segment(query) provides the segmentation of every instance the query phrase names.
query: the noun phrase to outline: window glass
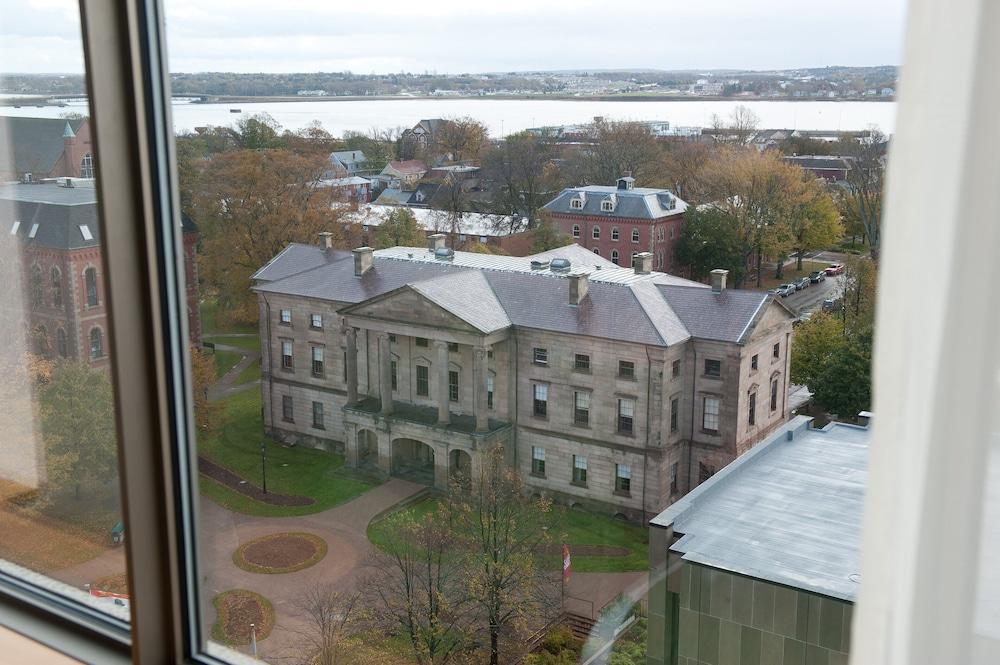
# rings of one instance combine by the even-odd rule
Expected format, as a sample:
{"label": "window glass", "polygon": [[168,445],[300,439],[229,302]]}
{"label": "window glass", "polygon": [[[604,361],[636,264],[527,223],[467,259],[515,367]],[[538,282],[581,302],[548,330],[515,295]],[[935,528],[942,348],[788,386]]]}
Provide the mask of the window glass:
{"label": "window glass", "polygon": [[628,434],[633,434],[635,404],[635,400],[630,398],[620,398],[618,401],[618,429],[619,433]]}
{"label": "window glass", "polygon": [[313,313],[311,316],[311,327],[318,329],[321,329],[323,326],[323,320],[322,315]]}
{"label": "window glass", "polygon": [[588,392],[583,392],[575,391],[574,423],[578,425],[589,426],[590,414],[590,400],[591,394]]}
{"label": "window glass", "polygon": [[575,354],[574,365],[576,370],[586,371],[590,371],[590,356],[586,354]]}
{"label": "window glass", "polygon": [[[108,303],[105,231],[114,233],[120,220],[102,220],[95,169],[96,149],[90,103],[78,96],[58,107],[49,98],[63,80],[66,93],[83,93],[84,65],[78,3],[65,3],[57,8],[30,3],[4,9],[2,96],[0,111],[0,212],[4,232],[0,239],[0,313],[0,574],[22,580],[44,602],[43,589],[117,619],[128,622],[131,597],[127,582],[125,544],[130,532],[122,518],[116,413],[120,405],[113,384],[115,349]],[[216,369],[208,350],[203,358],[213,381]],[[24,105],[12,103],[28,91],[36,102]],[[0,660],[16,661],[19,656],[5,651]],[[60,74],[30,75],[58,68]]]}
{"label": "window glass", "polygon": [[418,396],[429,396],[429,368],[422,365],[416,365],[416,392]]}
{"label": "window glass", "polygon": [[714,432],[718,430],[719,426],[719,419],[720,399],[712,397],[705,397],[703,403],[703,429],[707,431]]}
{"label": "window glass", "polygon": [[548,362],[548,354],[547,349],[535,347],[533,350],[533,362],[538,365],[546,365]]}

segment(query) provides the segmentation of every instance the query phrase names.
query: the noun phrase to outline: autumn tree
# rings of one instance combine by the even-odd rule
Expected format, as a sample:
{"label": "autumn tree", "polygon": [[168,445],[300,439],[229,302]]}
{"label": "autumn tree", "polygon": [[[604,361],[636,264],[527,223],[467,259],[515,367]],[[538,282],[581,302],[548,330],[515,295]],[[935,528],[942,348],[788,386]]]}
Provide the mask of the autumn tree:
{"label": "autumn tree", "polygon": [[737,145],[748,145],[758,130],[761,119],[748,107],[744,105],[737,105],[726,119],[721,118],[713,113],[712,120],[712,125],[716,139]]}
{"label": "autumn tree", "polygon": [[531,252],[534,254],[565,246],[573,243],[572,237],[560,231],[551,221],[543,219],[539,225],[531,231]]}
{"label": "autumn tree", "polygon": [[697,140],[673,141],[665,145],[661,158],[661,167],[651,180],[650,184],[670,190],[690,205],[710,203],[708,179],[708,169],[712,163],[717,146],[713,142]]}
{"label": "autumn tree", "polygon": [[367,133],[354,131],[346,131],[343,135],[343,150],[358,150],[364,153],[366,159],[365,170],[372,173],[378,173],[392,160],[396,158],[397,131],[392,129],[382,129],[372,128]]}
{"label": "autumn tree", "polygon": [[502,230],[510,232],[521,231],[521,219],[526,220],[527,228],[531,229],[538,225],[542,207],[552,199],[562,186],[561,177],[557,168],[552,164],[551,145],[528,131],[509,135],[502,143],[486,152],[482,161],[483,178],[493,186],[494,194],[493,212],[504,216],[504,223],[510,227]]}
{"label": "autumn tree", "polygon": [[332,207],[335,200],[335,189],[317,187],[317,181],[328,165],[325,156],[300,156],[285,150],[254,151],[241,150],[215,155],[203,172],[193,208],[201,229],[201,250],[199,254],[199,271],[204,283],[217,297],[224,316],[229,320],[248,323],[257,322],[256,296],[250,291],[250,276],[291,242],[315,243],[319,231],[332,231],[336,246],[342,246],[343,228],[337,221],[340,212]]}
{"label": "autumn tree", "polygon": [[412,212],[405,208],[395,208],[386,215],[384,220],[379,226],[375,236],[375,248],[380,249],[399,246],[410,247],[420,247],[426,243],[426,233],[420,226]]}
{"label": "autumn tree", "polygon": [[332,584],[310,585],[295,604],[305,626],[292,630],[298,637],[294,650],[295,660],[303,665],[336,665],[356,663],[353,630],[362,620],[363,615],[360,594],[345,592]]}
{"label": "autumn tree", "polygon": [[885,158],[889,140],[879,131],[873,129],[868,136],[856,142],[849,144],[850,166],[846,178],[851,204],[849,209],[855,214],[859,225],[864,230],[873,260],[878,261],[880,252],[882,203],[884,184]]}
{"label": "autumn tree", "polygon": [[833,314],[820,312],[813,315],[808,321],[804,321],[795,328],[793,343],[791,347],[791,381],[796,384],[812,387],[818,385],[829,363],[837,361],[846,345],[843,322]]}
{"label": "autumn tree", "polygon": [[845,269],[842,279],[841,293],[843,306],[841,314],[848,334],[857,334],[874,328],[877,288],[877,266],[873,260],[861,257],[851,257],[845,263]]}
{"label": "autumn tree", "polygon": [[847,338],[843,347],[836,356],[823,366],[816,379],[815,385],[810,385],[815,403],[829,413],[837,415],[841,419],[854,420],[860,412],[870,410],[871,405],[872,331],[869,329]]}
{"label": "autumn tree", "polygon": [[804,254],[812,250],[824,249],[837,242],[843,235],[844,231],[836,203],[822,182],[803,173],[804,182],[803,189],[794,202],[787,217],[788,221],[791,249],[797,259],[797,270],[802,271]]}
{"label": "autumn tree", "polygon": [[195,422],[199,435],[212,431],[218,427],[221,410],[217,404],[209,400],[209,388],[216,382],[216,370],[214,360],[193,344],[190,348],[193,402],[195,417]]}
{"label": "autumn tree", "polygon": [[467,584],[467,572],[457,551],[456,535],[452,527],[453,516],[449,502],[443,500],[436,511],[413,523],[401,514],[388,518],[392,523],[387,531],[391,536],[369,563],[372,573],[366,580],[364,585],[374,620],[387,632],[394,634],[401,633],[406,640],[417,663],[421,665],[438,665],[450,662],[470,645],[471,628],[475,618]]}
{"label": "autumn tree", "polygon": [[488,143],[488,130],[482,122],[468,116],[447,119],[435,130],[433,138],[433,150],[437,156],[450,156],[451,160],[458,162],[466,160],[478,160],[483,150]]}
{"label": "autumn tree", "polygon": [[641,184],[655,179],[661,159],[661,149],[645,123],[608,121],[601,119],[594,123],[590,133],[590,139],[593,145],[577,153],[569,160],[568,170],[577,185],[591,184],[606,185],[615,183],[618,178],[629,173]]}
{"label": "autumn tree", "polygon": [[287,130],[281,135],[281,143],[287,149],[298,154],[304,155],[315,154],[327,156],[332,152],[339,149],[341,143],[326,130],[318,120],[314,120],[301,129],[293,131]]}
{"label": "autumn tree", "polygon": [[117,442],[113,391],[107,372],[91,369],[86,362],[61,360],[53,364],[49,380],[40,387],[39,396],[42,435],[45,442],[48,484],[52,500],[69,488],[73,488],[73,495],[77,500],[87,490],[115,490],[117,475]]}
{"label": "autumn tree", "polygon": [[265,150],[278,148],[283,146],[279,133],[281,126],[273,117],[266,113],[261,113],[250,116],[243,116],[236,123],[234,129],[239,147],[245,150]]}
{"label": "autumn tree", "polygon": [[738,227],[734,220],[724,211],[713,206],[706,206],[699,208],[689,208],[685,213],[685,221],[675,248],[675,256],[678,262],[688,268],[692,279],[706,280],[713,269],[721,268],[729,270],[729,276],[736,283],[740,283],[743,278],[745,267]]}
{"label": "autumn tree", "polygon": [[543,554],[552,547],[546,523],[551,507],[545,499],[527,499],[520,475],[505,462],[502,449],[495,448],[486,452],[479,474],[473,479],[469,491],[452,491],[454,530],[461,543],[466,569],[466,594],[484,623],[489,643],[490,665],[512,661],[528,628],[543,619],[553,607],[553,586],[558,591],[557,579],[543,569]]}

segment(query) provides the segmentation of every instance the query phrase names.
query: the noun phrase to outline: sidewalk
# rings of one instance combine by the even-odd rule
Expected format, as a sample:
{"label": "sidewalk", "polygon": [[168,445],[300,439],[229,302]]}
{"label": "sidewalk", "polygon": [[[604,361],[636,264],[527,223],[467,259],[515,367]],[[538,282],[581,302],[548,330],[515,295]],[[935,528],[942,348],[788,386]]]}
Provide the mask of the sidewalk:
{"label": "sidewalk", "polygon": [[241,354],[242,358],[238,363],[209,388],[208,395],[209,400],[214,401],[242,392],[259,385],[261,381],[257,380],[241,384],[235,383],[240,374],[260,358],[259,351],[223,344],[216,344],[214,349]]}

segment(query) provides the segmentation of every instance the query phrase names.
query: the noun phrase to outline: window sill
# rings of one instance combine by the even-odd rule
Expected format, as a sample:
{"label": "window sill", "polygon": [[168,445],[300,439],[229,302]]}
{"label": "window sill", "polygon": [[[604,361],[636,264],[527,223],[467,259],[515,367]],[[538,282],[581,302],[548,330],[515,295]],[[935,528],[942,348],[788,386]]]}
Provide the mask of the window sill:
{"label": "window sill", "polygon": [[283,418],[282,417],[282,422],[294,424],[295,421],[293,419]]}
{"label": "window sill", "polygon": [[591,370],[588,368],[584,368],[574,367],[573,370],[574,372],[582,374],[586,374],[588,375],[592,374]]}
{"label": "window sill", "polygon": [[618,380],[625,381],[636,382],[637,378],[633,375],[634,376],[628,376],[619,374],[617,377]]}
{"label": "window sill", "polygon": [[290,328],[292,327],[292,324],[288,322],[281,322],[279,321],[278,325]]}
{"label": "window sill", "polygon": [[719,436],[719,431],[717,430],[711,430],[702,428],[700,431],[702,434],[710,436]]}
{"label": "window sill", "polygon": [[588,487],[586,481],[579,481],[573,480],[570,484],[577,487],[586,488]]}
{"label": "window sill", "polygon": [[627,498],[631,498],[631,494],[630,491],[620,490],[614,490],[612,495]]}
{"label": "window sill", "polygon": [[714,375],[703,374],[701,378],[708,380],[721,381],[723,377]]}
{"label": "window sill", "polygon": [[532,418],[536,420],[544,421],[548,421],[548,419],[547,415],[532,414]]}
{"label": "window sill", "polygon": [[282,366],[281,371],[291,374],[294,374],[294,367],[286,367]]}
{"label": "window sill", "polygon": [[309,330],[314,331],[322,332],[323,330],[323,328],[321,327],[309,326]]}
{"label": "window sill", "polygon": [[325,427],[326,426],[313,424],[313,429],[320,430],[324,430],[325,432]]}
{"label": "window sill", "polygon": [[323,379],[325,378],[325,374],[321,373],[312,372],[311,375],[314,378]]}
{"label": "window sill", "polygon": [[630,438],[635,438],[635,436],[634,431],[623,431],[619,430],[618,432],[617,430],[617,435]]}
{"label": "window sill", "polygon": [[530,472],[529,475],[531,477],[541,479],[546,479],[546,475],[543,473],[539,474],[541,473]]}

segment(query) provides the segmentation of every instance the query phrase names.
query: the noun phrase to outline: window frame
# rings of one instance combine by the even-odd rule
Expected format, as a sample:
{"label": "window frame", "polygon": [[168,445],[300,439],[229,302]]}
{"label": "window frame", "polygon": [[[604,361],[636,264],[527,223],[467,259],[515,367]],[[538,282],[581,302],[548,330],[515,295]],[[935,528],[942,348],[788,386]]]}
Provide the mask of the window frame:
{"label": "window frame", "polygon": [[[617,398],[616,425],[616,431],[619,435],[628,436],[635,436],[635,414],[637,406],[637,402],[636,398],[622,396]],[[623,406],[627,404],[631,405],[631,413],[627,415],[623,415]]]}
{"label": "window frame", "polygon": [[541,366],[548,367],[548,350],[544,347],[532,347],[532,365]]}
{"label": "window frame", "polygon": [[[430,367],[424,364],[416,364],[414,376],[416,397],[430,397]],[[421,376],[421,369],[424,369],[424,377]],[[424,387],[424,392],[421,391],[421,386],[422,382]]]}
{"label": "window frame", "polygon": [[[544,447],[536,446],[531,446],[531,470],[530,475],[537,477],[544,478],[545,476],[545,466],[546,460]],[[539,458],[536,453],[540,451],[541,455]]]}
{"label": "window frame", "polygon": [[[705,358],[703,366],[703,376],[707,378],[718,379],[722,377],[722,363],[720,359],[712,358]],[[710,371],[710,362],[714,364],[711,366],[717,368],[715,371]]]}
{"label": "window frame", "polygon": [[[588,462],[586,457],[584,456],[574,454],[572,455],[571,468],[571,484],[574,485],[587,487],[588,482],[587,476],[588,472]],[[582,466],[578,464],[577,460],[582,460]]]}
{"label": "window frame", "polygon": [[574,353],[574,371],[586,373],[590,373],[591,371],[590,355],[588,354]]}
{"label": "window frame", "polygon": [[[580,427],[590,427],[590,422],[591,401],[592,393],[587,390],[576,390],[574,393],[573,416],[573,424]],[[581,406],[581,397],[583,402],[586,406]]]}
{"label": "window frame", "polygon": [[636,365],[635,361],[627,360],[620,360],[618,361],[617,376],[619,379],[633,381],[637,380],[636,375]]}
{"label": "window frame", "polygon": [[[702,401],[702,431],[706,433],[715,434],[719,432],[721,413],[721,407],[722,399],[714,395],[704,395]],[[715,428],[708,427],[709,415],[714,418]],[[709,413],[708,406],[710,401],[714,402],[715,406],[713,412]]]}
{"label": "window frame", "polygon": [[[548,390],[550,386],[546,383],[532,383],[532,415],[536,418],[547,419],[548,415],[547,408],[549,400]],[[544,397],[539,398],[539,389],[544,393]]]}

